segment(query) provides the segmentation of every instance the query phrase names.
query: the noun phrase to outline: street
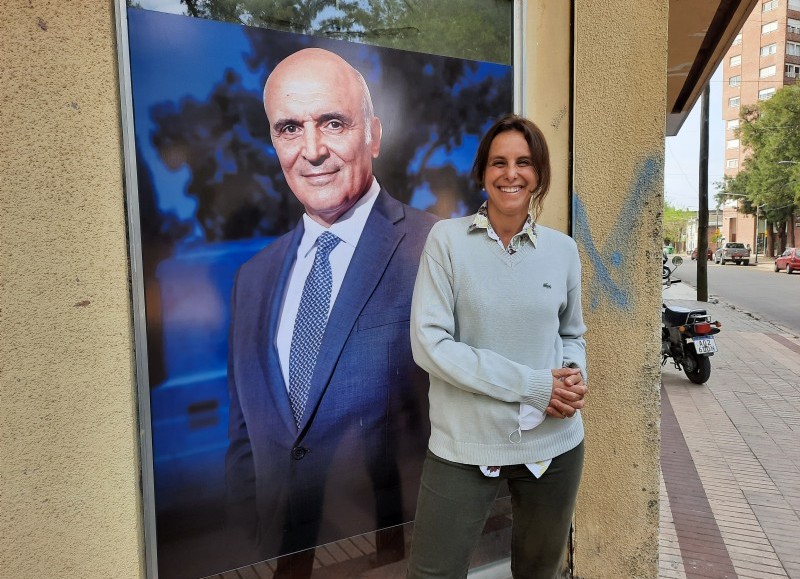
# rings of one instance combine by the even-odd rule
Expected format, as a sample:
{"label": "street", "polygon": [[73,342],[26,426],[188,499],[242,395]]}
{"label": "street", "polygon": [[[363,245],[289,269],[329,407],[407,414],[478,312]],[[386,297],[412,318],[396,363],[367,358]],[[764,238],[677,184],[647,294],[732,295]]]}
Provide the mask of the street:
{"label": "street", "polygon": [[[771,264],[762,264],[758,266],[716,265],[709,261],[708,268],[709,297],[716,296],[722,301],[763,319],[774,322],[787,328],[800,335],[800,272],[788,276],[785,272],[773,273]],[[672,275],[696,288],[697,268],[697,261],[693,261],[684,256],[684,263]],[[664,293],[665,299],[670,299],[668,288]]]}

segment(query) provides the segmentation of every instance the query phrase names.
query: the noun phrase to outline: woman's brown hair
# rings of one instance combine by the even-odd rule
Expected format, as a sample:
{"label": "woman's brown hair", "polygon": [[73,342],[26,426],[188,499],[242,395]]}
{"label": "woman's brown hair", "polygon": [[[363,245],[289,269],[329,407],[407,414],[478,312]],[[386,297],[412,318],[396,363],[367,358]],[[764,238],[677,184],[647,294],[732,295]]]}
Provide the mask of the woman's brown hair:
{"label": "woman's brown hair", "polygon": [[498,134],[508,131],[516,131],[522,134],[526,141],[530,150],[532,163],[539,182],[531,200],[532,218],[536,219],[540,213],[544,199],[549,189],[551,172],[548,147],[544,135],[535,123],[526,118],[516,115],[507,115],[494,123],[481,139],[478,148],[471,172],[472,179],[479,187],[483,187],[484,175],[488,160],[491,143]]}

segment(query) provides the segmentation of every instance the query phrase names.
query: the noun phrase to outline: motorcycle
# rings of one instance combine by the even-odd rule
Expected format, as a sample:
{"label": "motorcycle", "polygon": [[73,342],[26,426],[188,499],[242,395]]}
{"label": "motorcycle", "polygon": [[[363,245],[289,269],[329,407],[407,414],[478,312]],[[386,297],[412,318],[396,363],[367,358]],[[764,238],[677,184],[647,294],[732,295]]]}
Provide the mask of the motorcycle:
{"label": "motorcycle", "polygon": [[[671,307],[662,303],[662,367],[670,357],[676,369],[682,370],[690,381],[696,384],[703,384],[709,379],[711,372],[710,358],[717,350],[714,335],[720,332],[721,325],[719,321],[712,321],[705,309],[693,309],[675,306]],[[662,284],[667,290],[672,283],[680,282],[680,280],[672,277],[672,273],[684,262],[680,256],[674,256],[669,267],[668,258],[664,253],[662,268]]]}

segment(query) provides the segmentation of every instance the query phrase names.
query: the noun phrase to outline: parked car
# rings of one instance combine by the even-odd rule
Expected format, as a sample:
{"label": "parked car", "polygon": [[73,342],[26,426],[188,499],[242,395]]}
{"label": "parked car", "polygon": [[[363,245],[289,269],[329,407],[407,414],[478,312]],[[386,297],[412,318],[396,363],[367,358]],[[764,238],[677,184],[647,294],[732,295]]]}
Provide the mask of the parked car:
{"label": "parked car", "polygon": [[[696,260],[698,257],[698,248],[696,248],[691,252],[690,256],[691,260]],[[707,248],[707,260],[709,261],[713,260],[714,255],[712,250],[711,248]]]}
{"label": "parked car", "polygon": [[800,248],[787,248],[781,256],[775,259],[774,270],[776,273],[785,268],[788,274],[790,274],[795,271],[800,271]]}
{"label": "parked car", "polygon": [[739,265],[743,264],[748,266],[750,257],[750,249],[742,243],[736,242],[726,242],[715,252],[714,257],[715,263],[723,265],[728,261],[732,261]]}

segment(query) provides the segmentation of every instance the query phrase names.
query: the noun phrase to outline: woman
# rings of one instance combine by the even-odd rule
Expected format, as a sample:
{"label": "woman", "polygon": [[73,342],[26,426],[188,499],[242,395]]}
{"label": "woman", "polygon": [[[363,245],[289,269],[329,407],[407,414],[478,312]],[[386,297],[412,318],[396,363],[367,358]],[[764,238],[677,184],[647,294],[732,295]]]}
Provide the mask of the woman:
{"label": "woman", "polygon": [[511,115],[495,123],[480,142],[471,178],[486,191],[488,199],[474,216],[438,222],[430,232],[421,261],[412,301],[411,338],[415,362],[430,374],[430,414],[432,431],[421,482],[408,577],[465,578],[471,557],[502,479],[507,479],[512,499],[512,571],[515,578],[553,578],[561,569],[583,463],[583,426],[579,411],[586,393],[584,325],[581,310],[580,266],[576,245],[569,236],[534,223],[550,183],[549,153],[543,134],[530,120]]}

